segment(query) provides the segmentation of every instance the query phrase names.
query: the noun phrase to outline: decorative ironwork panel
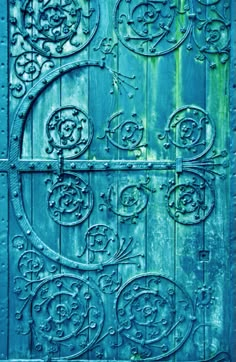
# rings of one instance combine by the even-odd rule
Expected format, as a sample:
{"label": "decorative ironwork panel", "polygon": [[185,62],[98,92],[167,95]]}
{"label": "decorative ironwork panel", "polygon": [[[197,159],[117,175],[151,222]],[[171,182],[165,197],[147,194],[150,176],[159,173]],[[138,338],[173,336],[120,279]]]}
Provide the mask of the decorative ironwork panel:
{"label": "decorative ironwork panel", "polygon": [[0,64],[0,103],[1,107],[0,136],[0,216],[1,272],[0,291],[3,296],[0,302],[1,339],[0,360],[94,360],[191,361],[233,361],[231,303],[232,260],[228,257],[232,251],[230,215],[230,153],[231,121],[229,91],[230,62],[233,5],[222,0],[161,1],[157,0],[12,0],[3,4]]}

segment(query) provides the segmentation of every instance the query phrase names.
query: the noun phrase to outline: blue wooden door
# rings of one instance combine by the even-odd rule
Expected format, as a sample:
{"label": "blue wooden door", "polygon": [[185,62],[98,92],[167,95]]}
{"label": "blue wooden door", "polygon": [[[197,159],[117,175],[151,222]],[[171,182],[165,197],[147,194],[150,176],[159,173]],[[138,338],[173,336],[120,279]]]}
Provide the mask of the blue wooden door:
{"label": "blue wooden door", "polygon": [[113,360],[196,361],[235,361],[233,316],[233,220],[233,169],[228,166],[232,154],[233,88],[233,58],[229,48],[235,49],[232,35],[233,4],[222,0],[68,0],[1,0],[1,49],[0,190],[0,240],[1,244],[0,317],[1,325],[0,360]]}

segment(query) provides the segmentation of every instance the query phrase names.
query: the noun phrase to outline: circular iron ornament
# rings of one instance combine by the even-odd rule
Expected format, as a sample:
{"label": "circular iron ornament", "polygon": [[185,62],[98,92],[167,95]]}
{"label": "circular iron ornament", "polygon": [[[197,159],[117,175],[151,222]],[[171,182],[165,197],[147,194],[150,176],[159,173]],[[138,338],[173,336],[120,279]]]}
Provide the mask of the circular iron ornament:
{"label": "circular iron ornament", "polygon": [[83,49],[91,40],[96,32],[99,22],[99,7],[98,0],[62,0],[58,3],[53,0],[24,0],[21,6],[21,30],[25,38],[35,50],[44,56],[61,57],[73,54]]}
{"label": "circular iron ornament", "polygon": [[115,304],[119,330],[121,334],[129,340],[139,345],[144,345],[152,349],[152,355],[146,359],[160,360],[170,355],[179,349],[189,336],[195,319],[192,301],[183,289],[173,281],[163,276],[152,273],[147,273],[135,277],[122,286],[118,294]]}
{"label": "circular iron ornament", "polygon": [[208,181],[201,176],[193,173],[192,172],[191,176],[181,178],[178,184],[176,186],[173,181],[173,183],[170,187],[167,193],[166,200],[167,198],[167,209],[170,216],[176,221],[182,224],[189,225],[196,224],[206,219],[212,211],[214,207],[215,203],[215,196],[213,188]]}
{"label": "circular iron ornament", "polygon": [[71,226],[76,225],[81,223],[88,217],[92,210],[93,206],[93,195],[92,191],[88,185],[79,177],[73,173],[63,173],[62,175],[58,176],[56,182],[54,183],[49,191],[48,200],[48,207],[49,213],[52,219],[59,224],[65,226]]}
{"label": "circular iron ornament", "polygon": [[31,305],[35,347],[36,350],[46,353],[50,352],[58,354],[62,357],[78,357],[90,348],[96,341],[99,336],[102,329],[104,318],[104,308],[99,291],[95,285],[88,279],[73,275],[61,274],[41,282],[34,292],[32,299]]}
{"label": "circular iron ornament", "polygon": [[73,106],[64,106],[55,110],[50,116],[46,123],[46,132],[48,140],[49,146],[45,151],[50,154],[55,150],[57,151],[61,150],[64,158],[68,158],[70,159],[75,158],[79,156],[86,151],[91,142],[93,133],[93,127],[88,117],[84,111],[77,107]]}
{"label": "circular iron ornament", "polygon": [[215,138],[215,125],[214,123],[206,111],[198,107],[194,106],[185,106],[181,108],[176,110],[169,118],[166,130],[164,136],[159,136],[160,140],[166,138],[167,142],[165,143],[165,147],[169,148],[172,143],[176,147],[181,149],[181,156],[185,159],[193,159],[194,155],[197,159],[207,153],[212,146]]}
{"label": "circular iron ornament", "polygon": [[115,29],[118,37],[124,46],[138,54],[150,56],[157,56],[166,54],[176,49],[181,45],[188,35],[192,25],[191,12],[191,8],[188,2],[184,3],[178,0],[173,4],[170,0],[158,2],[154,0],[140,1],[128,0],[119,0],[116,5],[115,10]]}
{"label": "circular iron ornament", "polygon": [[216,54],[221,53],[228,50],[230,42],[230,23],[226,23],[224,20],[218,19],[212,19],[205,21],[202,25],[200,22],[199,26],[196,26],[194,30],[194,39],[199,48],[204,50],[204,52],[212,54]]}

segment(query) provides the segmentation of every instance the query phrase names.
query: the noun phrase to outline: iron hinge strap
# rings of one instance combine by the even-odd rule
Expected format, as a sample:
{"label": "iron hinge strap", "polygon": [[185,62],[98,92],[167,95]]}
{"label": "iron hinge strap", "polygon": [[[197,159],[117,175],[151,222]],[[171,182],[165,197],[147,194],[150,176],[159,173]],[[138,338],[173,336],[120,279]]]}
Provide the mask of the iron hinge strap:
{"label": "iron hinge strap", "polygon": [[0,171],[7,172],[11,169],[16,169],[20,172],[28,172],[32,171],[39,172],[46,172],[55,171],[60,174],[66,171],[73,170],[89,172],[92,171],[107,171],[105,170],[114,171],[130,171],[153,170],[176,170],[176,161],[128,161],[128,162],[124,160],[120,161],[101,160],[97,161],[83,160],[65,160],[60,154],[58,160],[19,160],[12,162],[6,159],[4,160],[0,160]]}

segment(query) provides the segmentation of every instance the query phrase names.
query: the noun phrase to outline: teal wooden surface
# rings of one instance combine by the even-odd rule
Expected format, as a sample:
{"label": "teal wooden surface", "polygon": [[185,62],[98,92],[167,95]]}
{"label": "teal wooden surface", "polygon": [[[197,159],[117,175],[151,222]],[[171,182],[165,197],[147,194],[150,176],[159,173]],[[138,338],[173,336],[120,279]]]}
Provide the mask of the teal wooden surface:
{"label": "teal wooden surface", "polygon": [[[0,177],[4,178],[1,201],[2,259],[0,289],[2,297],[1,331],[0,360],[56,360],[109,361],[148,360],[177,362],[234,361],[232,303],[232,221],[232,185],[229,162],[234,156],[229,142],[233,130],[230,109],[231,85],[229,81],[233,61],[230,57],[232,4],[226,4],[222,0],[161,2],[154,0],[106,0],[17,1],[6,3],[9,13],[9,29],[3,27],[2,83],[1,114],[5,114],[0,126]],[[9,105],[6,96],[7,76],[10,80]],[[10,59],[7,73],[5,62]],[[8,244],[5,233],[8,225]],[[5,24],[5,14],[1,20]]]}

